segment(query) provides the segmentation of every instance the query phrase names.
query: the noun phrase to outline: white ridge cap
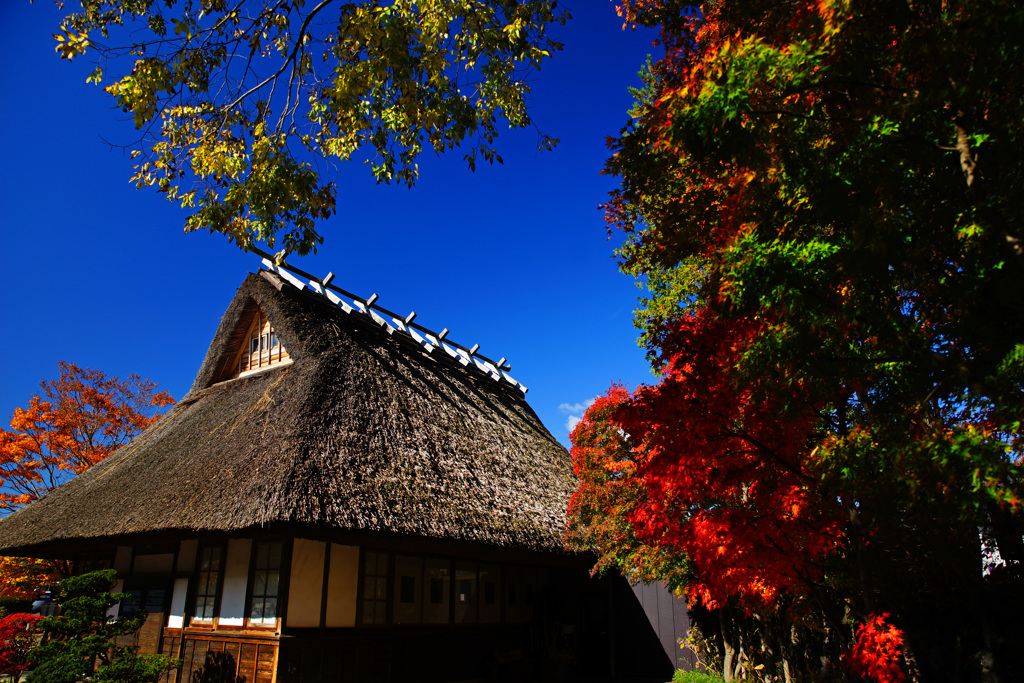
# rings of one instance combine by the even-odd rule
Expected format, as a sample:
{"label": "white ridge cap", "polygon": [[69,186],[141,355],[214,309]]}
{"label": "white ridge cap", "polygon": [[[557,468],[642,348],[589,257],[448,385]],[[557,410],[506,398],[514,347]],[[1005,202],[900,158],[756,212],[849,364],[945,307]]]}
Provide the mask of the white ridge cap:
{"label": "white ridge cap", "polygon": [[267,254],[251,246],[250,250],[262,257],[262,264],[267,270],[276,274],[299,290],[312,292],[328,300],[347,314],[360,313],[368,317],[390,334],[400,333],[412,339],[428,354],[439,348],[449,357],[464,367],[470,368],[500,383],[505,382],[526,394],[528,389],[512,377],[506,370],[508,366],[504,357],[498,363],[477,355],[479,344],[469,349],[447,340],[448,329],[444,328],[439,334],[412,322],[417,317],[414,312],[404,318],[375,304],[379,296],[375,294],[364,300],[330,284],[335,275],[331,272],[321,280],[284,263],[279,264]]}

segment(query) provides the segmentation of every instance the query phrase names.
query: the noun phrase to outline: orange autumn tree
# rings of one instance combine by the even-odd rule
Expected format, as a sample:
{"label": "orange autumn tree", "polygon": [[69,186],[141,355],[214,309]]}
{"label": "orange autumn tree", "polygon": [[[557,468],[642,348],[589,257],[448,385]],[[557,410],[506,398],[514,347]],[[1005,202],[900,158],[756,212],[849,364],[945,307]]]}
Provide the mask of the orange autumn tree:
{"label": "orange autumn tree", "polygon": [[[9,430],[0,430],[0,514],[8,514],[101,461],[134,438],[157,419],[161,409],[175,402],[167,391],[158,391],[156,383],[133,374],[124,379],[108,376],[103,372],[60,361],[58,378],[40,382],[41,392],[30,398],[28,407],[14,409]],[[16,558],[0,558],[0,594],[30,595],[40,583],[46,583],[60,574],[59,568],[52,563]]]}
{"label": "orange autumn tree", "polygon": [[45,588],[54,584],[61,579],[70,575],[70,564],[65,561],[40,559],[21,557],[0,557],[0,596],[22,599],[33,599]]}

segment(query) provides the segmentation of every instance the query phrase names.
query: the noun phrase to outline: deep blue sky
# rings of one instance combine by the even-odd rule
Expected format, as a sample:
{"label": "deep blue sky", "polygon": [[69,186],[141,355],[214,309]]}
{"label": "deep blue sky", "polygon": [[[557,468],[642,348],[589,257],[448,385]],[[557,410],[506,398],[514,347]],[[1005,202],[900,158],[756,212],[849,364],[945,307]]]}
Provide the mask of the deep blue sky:
{"label": "deep blue sky", "polygon": [[[651,379],[631,321],[638,290],[616,267],[599,206],[615,182],[599,174],[606,156],[605,138],[625,125],[631,100],[626,87],[639,84],[636,73],[651,50],[652,33],[623,30],[611,0],[573,0],[568,5],[575,19],[557,33],[566,46],[533,79],[533,114],[541,129],[563,140],[554,152],[536,153],[534,131],[507,133],[497,144],[506,163],[467,171],[460,152],[420,159],[420,183],[413,189],[376,185],[363,164],[341,169],[338,214],[321,229],[327,240],[316,255],[295,262],[310,273],[336,272],[338,285],[362,296],[379,293],[381,305],[396,311],[417,310],[419,323],[437,330],[448,326],[452,338],[493,358],[507,356],[514,376],[530,388],[528,401],[552,432],[566,444],[568,407],[584,403],[618,380],[632,386]],[[0,232],[5,250],[4,283],[0,297],[7,352],[0,378],[0,418],[26,403],[41,379],[56,377],[58,359],[120,375],[137,374],[152,378],[179,399],[188,391],[223,312],[246,274],[259,268],[259,258],[239,251],[221,236],[182,232],[185,212],[148,190],[134,190],[127,156],[103,142],[130,144],[136,131],[99,87],[85,84],[89,63],[59,61],[52,48],[60,13],[48,1],[2,0],[0,7],[0,63],[7,65],[0,77],[0,129],[6,133],[0,166]]]}

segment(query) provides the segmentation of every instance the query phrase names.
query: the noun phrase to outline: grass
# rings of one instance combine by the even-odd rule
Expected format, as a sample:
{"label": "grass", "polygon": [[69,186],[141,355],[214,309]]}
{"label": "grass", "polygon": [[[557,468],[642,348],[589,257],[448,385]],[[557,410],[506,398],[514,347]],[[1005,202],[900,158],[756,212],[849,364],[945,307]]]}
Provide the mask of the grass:
{"label": "grass", "polygon": [[671,683],[723,683],[724,679],[718,674],[693,671],[688,671],[676,670],[673,675]]}

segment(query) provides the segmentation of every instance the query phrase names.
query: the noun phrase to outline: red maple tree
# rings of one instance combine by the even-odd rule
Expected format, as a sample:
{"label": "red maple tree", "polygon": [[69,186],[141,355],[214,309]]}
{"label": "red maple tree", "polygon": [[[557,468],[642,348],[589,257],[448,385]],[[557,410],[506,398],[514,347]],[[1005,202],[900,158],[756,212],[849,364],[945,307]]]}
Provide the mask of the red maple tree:
{"label": "red maple tree", "polygon": [[[734,597],[758,606],[774,604],[781,592],[802,592],[821,578],[824,557],[842,544],[842,510],[814,476],[804,448],[815,427],[815,406],[809,405],[786,421],[777,419],[785,410],[752,381],[738,386],[732,369],[761,325],[745,321],[718,320],[707,309],[681,317],[662,340],[663,379],[657,385],[641,387],[632,395],[617,386],[593,405],[573,434],[573,457],[581,484],[570,506],[570,518],[591,531],[588,541],[605,549],[657,548],[664,555],[685,556],[689,562],[686,585],[691,597],[714,609]],[[648,574],[639,554],[626,569]],[[604,561],[626,556],[614,550]]]}
{"label": "red maple tree", "polygon": [[29,668],[28,653],[36,644],[35,626],[43,618],[39,615],[16,613],[3,617],[0,621],[0,673],[10,677],[11,683],[18,683],[23,672]]}
{"label": "red maple tree", "polygon": [[903,632],[887,621],[891,615],[887,613],[869,615],[868,619],[858,627],[854,646],[843,658],[843,662],[851,672],[864,679],[876,681],[880,683],[900,683],[907,678],[901,666],[903,639]]}

